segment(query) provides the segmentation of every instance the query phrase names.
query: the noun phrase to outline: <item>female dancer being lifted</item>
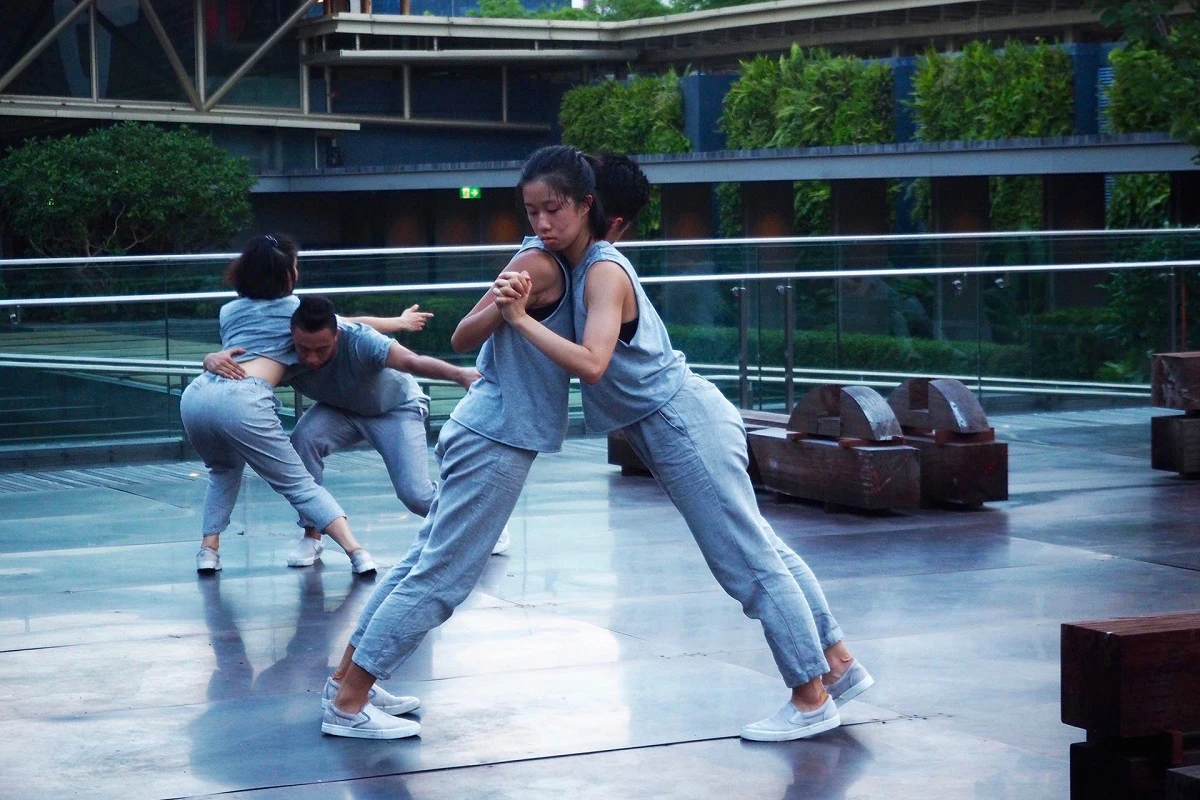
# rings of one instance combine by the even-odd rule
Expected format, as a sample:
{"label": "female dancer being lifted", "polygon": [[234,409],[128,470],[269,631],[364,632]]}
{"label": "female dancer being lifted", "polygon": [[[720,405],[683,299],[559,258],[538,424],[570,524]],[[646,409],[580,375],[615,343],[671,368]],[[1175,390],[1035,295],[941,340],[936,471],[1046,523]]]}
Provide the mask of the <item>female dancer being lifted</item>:
{"label": "female dancer being lifted", "polygon": [[571,298],[576,340],[567,339],[526,312],[532,282],[517,270],[503,273],[493,286],[495,301],[509,327],[564,369],[581,378],[585,421],[588,432],[605,433],[619,428],[682,513],[714,576],[750,617],[760,621],[779,670],[793,694],[775,715],[743,727],[742,738],[765,741],[800,739],[829,730],[841,724],[835,700],[847,701],[869,688],[874,680],[850,655],[813,572],[775,533],[760,513],[748,475],[745,433],[739,413],[711,383],[693,374],[670,343],[666,328],[647,298],[629,261],[601,236],[594,221],[605,196],[630,196],[629,183],[640,185],[641,201],[624,222],[630,225],[648,196],[649,186],[637,166],[627,160],[624,174],[615,167],[621,160],[610,156],[600,174],[612,187],[597,186],[595,164],[574,148],[558,146],[539,149],[524,166],[519,187],[533,232],[571,266]]}

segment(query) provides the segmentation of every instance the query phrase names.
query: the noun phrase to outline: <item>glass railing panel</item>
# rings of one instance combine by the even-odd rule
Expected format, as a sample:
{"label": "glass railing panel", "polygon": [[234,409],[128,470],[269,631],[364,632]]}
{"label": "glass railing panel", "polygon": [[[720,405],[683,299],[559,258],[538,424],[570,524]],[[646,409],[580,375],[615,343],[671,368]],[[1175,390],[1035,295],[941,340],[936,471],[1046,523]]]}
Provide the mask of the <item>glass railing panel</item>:
{"label": "glass railing panel", "polygon": [[[1164,232],[821,238],[755,241],[633,242],[620,246],[646,279],[646,289],[690,363],[734,400],[761,409],[787,408],[786,352],[791,341],[793,400],[818,383],[866,383],[882,390],[912,375],[958,376],[978,391],[990,408],[1043,406],[1065,397],[1125,402],[1146,402],[1149,353],[1195,346],[1200,290],[1193,260],[1200,256],[1200,232]],[[221,280],[232,254],[183,257],[0,262],[0,365],[5,383],[4,408],[11,411],[0,444],[179,433],[178,394],[204,354],[219,347],[218,310],[229,294]],[[300,291],[327,290],[343,314],[393,315],[416,303],[435,315],[424,332],[397,336],[406,347],[458,363],[471,363],[476,354],[454,354],[450,334],[516,249],[510,246],[303,253]],[[435,422],[447,416],[462,390],[430,384]],[[280,388],[281,415],[290,426],[298,404],[293,392]],[[164,298],[162,294],[214,292],[219,296]],[[578,390],[571,401],[578,419]],[[73,358],[89,364],[62,365]]]}

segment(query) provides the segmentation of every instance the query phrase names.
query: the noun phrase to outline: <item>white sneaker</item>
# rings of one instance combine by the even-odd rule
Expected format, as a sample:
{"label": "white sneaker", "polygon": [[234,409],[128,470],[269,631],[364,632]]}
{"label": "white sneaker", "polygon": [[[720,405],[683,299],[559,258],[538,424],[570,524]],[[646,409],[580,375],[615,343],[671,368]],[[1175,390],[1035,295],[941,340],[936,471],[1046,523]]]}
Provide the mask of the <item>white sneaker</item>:
{"label": "white sneaker", "polygon": [[[369,690],[368,702],[385,713],[394,716],[412,712],[421,706],[419,698],[412,696],[397,696],[392,694],[376,684]],[[322,708],[329,707],[341,684],[329,677],[325,685],[322,696]]]}
{"label": "white sneaker", "polygon": [[775,715],[743,727],[741,733],[743,739],[758,741],[787,741],[810,737],[840,726],[840,717],[832,697],[827,697],[826,701],[818,708],[810,712],[801,711],[788,700]]}
{"label": "white sneaker", "polygon": [[369,552],[364,549],[359,549],[350,555],[352,570],[354,574],[363,574],[375,572],[377,568],[376,564]]}
{"label": "white sneaker", "polygon": [[222,569],[221,559],[219,553],[211,548],[206,546],[202,546],[196,556],[196,566],[197,572],[216,572]]}
{"label": "white sneaker", "polygon": [[322,553],[325,547],[322,540],[304,536],[295,546],[287,559],[287,566],[292,567],[305,567],[312,566]]}
{"label": "white sneaker", "polygon": [[491,551],[492,555],[502,554],[508,550],[511,544],[508,526],[507,523],[502,530],[499,538]]}
{"label": "white sneaker", "polygon": [[857,697],[874,685],[874,679],[857,660],[853,660],[850,666],[840,678],[824,687],[832,699],[840,703],[847,702]]}
{"label": "white sneaker", "polygon": [[411,720],[397,718],[384,713],[368,702],[358,714],[347,714],[339,710],[331,702],[324,710],[321,728],[322,733],[338,736],[371,739],[395,739],[413,736],[420,733],[421,727],[419,723]]}

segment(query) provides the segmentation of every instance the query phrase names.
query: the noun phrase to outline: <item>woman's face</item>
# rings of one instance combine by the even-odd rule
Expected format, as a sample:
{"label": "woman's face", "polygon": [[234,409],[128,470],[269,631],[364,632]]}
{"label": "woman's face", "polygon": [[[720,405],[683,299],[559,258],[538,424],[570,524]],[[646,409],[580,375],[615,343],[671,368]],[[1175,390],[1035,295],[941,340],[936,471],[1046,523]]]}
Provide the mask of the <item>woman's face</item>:
{"label": "woman's face", "polygon": [[563,250],[585,233],[591,204],[591,198],[578,202],[569,197],[562,196],[544,181],[539,179],[528,182],[522,189],[523,201],[529,223],[533,232],[550,250]]}

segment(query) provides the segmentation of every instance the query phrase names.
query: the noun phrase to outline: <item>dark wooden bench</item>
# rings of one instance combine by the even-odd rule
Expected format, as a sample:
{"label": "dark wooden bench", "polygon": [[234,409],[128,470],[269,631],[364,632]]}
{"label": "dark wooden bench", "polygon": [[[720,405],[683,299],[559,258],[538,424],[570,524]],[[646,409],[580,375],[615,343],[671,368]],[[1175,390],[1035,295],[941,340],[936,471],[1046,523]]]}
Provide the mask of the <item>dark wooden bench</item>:
{"label": "dark wooden bench", "polygon": [[[1061,707],[1063,723],[1087,730],[1087,741],[1070,746],[1071,797],[1075,800],[1165,798],[1168,769],[1200,766],[1200,612],[1183,613],[1064,624],[1061,631]],[[1172,783],[1182,783],[1187,775],[1172,776]]]}
{"label": "dark wooden bench", "polygon": [[747,438],[765,487],[781,495],[823,502],[828,505],[877,510],[913,507],[920,502],[919,453],[903,443],[902,431],[891,409],[878,393],[865,386],[824,385],[811,390],[799,401],[785,428],[769,427],[747,432]]}
{"label": "dark wooden bench", "polygon": [[888,402],[901,426],[906,443],[917,448],[920,454],[921,502],[926,505],[957,505],[976,507],[985,502],[1008,500],[1008,452],[1006,443],[996,441],[994,431],[975,395],[958,380],[917,378],[905,381],[890,394]]}
{"label": "dark wooden bench", "polygon": [[1200,352],[1153,354],[1151,361],[1152,406],[1181,410],[1183,414],[1154,417],[1151,422],[1151,464],[1153,469],[1176,472],[1189,477],[1200,475]]}
{"label": "dark wooden bench", "polygon": [[[623,476],[637,475],[648,476],[652,474],[629,444],[621,429],[608,434],[607,449],[607,463],[619,467]],[[769,427],[785,428],[790,416],[781,413],[742,409],[740,413],[747,432]],[[757,487],[762,487],[761,474],[752,451],[748,453],[748,470],[752,483]]]}

